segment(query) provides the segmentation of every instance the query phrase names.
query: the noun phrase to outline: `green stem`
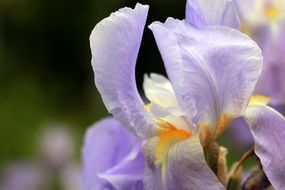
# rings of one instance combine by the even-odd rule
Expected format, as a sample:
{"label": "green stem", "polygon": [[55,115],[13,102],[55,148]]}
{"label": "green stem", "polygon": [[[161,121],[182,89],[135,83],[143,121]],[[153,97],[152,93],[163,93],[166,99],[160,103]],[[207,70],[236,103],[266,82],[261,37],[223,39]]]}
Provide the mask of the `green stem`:
{"label": "green stem", "polygon": [[253,155],[254,155],[254,147],[251,148],[243,154],[236,167],[233,173],[234,175],[242,165],[247,159]]}
{"label": "green stem", "polygon": [[242,178],[237,176],[239,175],[237,174],[240,168],[244,163],[247,159],[253,155],[254,155],[254,149],[253,147],[251,148],[242,155],[242,156],[235,167],[229,179],[227,187],[227,190],[236,190],[240,189],[241,183],[240,185],[241,179]]}

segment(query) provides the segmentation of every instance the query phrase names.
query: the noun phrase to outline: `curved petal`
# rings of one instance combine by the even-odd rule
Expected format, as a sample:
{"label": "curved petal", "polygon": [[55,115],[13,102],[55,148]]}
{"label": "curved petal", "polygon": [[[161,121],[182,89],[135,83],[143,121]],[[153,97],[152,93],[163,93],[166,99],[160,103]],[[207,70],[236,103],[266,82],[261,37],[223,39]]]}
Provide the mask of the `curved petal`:
{"label": "curved petal", "polygon": [[212,134],[215,134],[215,138],[222,132],[231,119],[239,117],[246,107],[249,98],[253,91],[258,78],[262,69],[262,57],[261,52],[257,45],[246,36],[239,32],[229,28],[217,26],[200,29],[194,28],[183,21],[170,19],[164,24],[157,22],[153,23],[150,27],[153,32],[166,67],[167,72],[177,96],[178,101],[180,105],[188,115],[188,118],[199,125],[207,125],[211,130]]}
{"label": "curved petal", "polygon": [[239,117],[232,122],[231,125],[228,130],[228,135],[233,142],[237,143],[237,144],[239,147],[239,152],[244,152],[254,145],[254,141],[252,135],[248,126],[243,117]]}
{"label": "curved petal", "polygon": [[280,190],[284,189],[285,185],[285,165],[284,161],[285,155],[285,148],[284,144],[285,134],[285,118],[279,113],[273,109],[267,106],[262,106],[249,106],[246,110],[244,116],[248,124],[249,125],[255,141],[255,151],[256,155],[260,158],[263,168],[269,180],[272,184],[276,190]]}
{"label": "curved petal", "polygon": [[125,190],[132,189],[141,189],[144,170],[144,159],[140,141],[138,140],[131,134],[116,120],[112,118],[107,118],[93,125],[88,131],[85,138],[82,155],[83,157],[83,169],[82,173],[83,187],[84,190],[93,190],[102,189],[105,187],[111,187],[115,189]]}
{"label": "curved petal", "polygon": [[157,190],[159,189],[164,190],[162,187],[162,183],[161,178],[162,180],[161,173],[161,168],[158,168],[155,163],[156,162],[155,153],[155,147],[159,141],[159,137],[154,137],[150,139],[147,142],[144,146],[145,161],[144,178],[144,186],[145,190]]}
{"label": "curved petal", "polygon": [[143,87],[145,94],[147,98],[150,102],[147,106],[149,112],[156,118],[161,121],[162,120],[167,122],[179,129],[190,132],[191,130],[189,123],[185,117],[185,113],[181,109],[178,103],[172,86],[169,80],[165,77],[159,74],[151,73],[150,76],[146,75],[144,77]]}
{"label": "curved petal", "polygon": [[225,189],[212,171],[208,166],[205,160],[204,155],[203,149],[200,143],[198,136],[193,136],[193,137],[175,144],[170,148],[168,155],[167,162],[166,175],[163,175],[162,169],[160,165],[155,164],[154,147],[158,142],[159,138],[151,138],[145,146],[145,161],[146,159],[145,168],[145,172],[144,185],[146,190],[153,190],[160,189],[164,190],[171,189],[187,190],[191,189],[200,190],[200,189],[207,190],[223,190]]}
{"label": "curved petal", "polygon": [[186,6],[186,21],[196,27],[211,26],[217,25],[226,26],[238,29],[239,27],[239,18],[236,9],[232,0],[215,0],[217,1],[209,0],[188,0]]}
{"label": "curved petal", "polygon": [[99,23],[95,27],[90,37],[90,42],[92,54],[92,64],[94,72],[96,85],[108,110],[114,117],[120,121],[127,127],[129,131],[138,136],[144,138],[152,135],[154,131],[154,126],[144,107],[144,103],[141,99],[137,90],[135,79],[135,69],[136,61],[142,37],[148,11],[148,6],[146,5],[137,4],[135,9],[125,8],[121,9]]}
{"label": "curved petal", "polygon": [[146,75],[144,75],[144,79],[143,86],[144,92],[148,100],[152,103],[158,104],[160,106],[166,108],[174,108],[178,107],[174,91],[170,82],[170,81],[163,76],[158,74],[152,73],[151,72],[150,76]]}

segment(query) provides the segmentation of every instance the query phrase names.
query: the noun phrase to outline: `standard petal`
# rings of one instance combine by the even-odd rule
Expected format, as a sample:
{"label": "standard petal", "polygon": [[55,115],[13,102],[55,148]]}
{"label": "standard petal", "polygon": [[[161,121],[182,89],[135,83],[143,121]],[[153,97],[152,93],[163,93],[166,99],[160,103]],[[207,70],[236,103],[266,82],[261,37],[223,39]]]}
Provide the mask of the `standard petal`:
{"label": "standard petal", "polygon": [[204,28],[200,30],[189,25],[184,21],[176,20],[169,18],[165,24],[157,22],[153,23],[150,27],[153,32],[166,67],[167,72],[176,94],[179,103],[193,123],[197,123],[197,125],[206,125],[211,129],[212,135],[215,135],[214,139],[223,131],[231,119],[239,117],[246,107],[249,98],[253,91],[258,78],[262,69],[262,57],[261,52],[257,45],[246,36],[236,30],[225,27],[217,26]]}
{"label": "standard petal", "polygon": [[267,106],[250,106],[245,110],[244,116],[248,124],[249,125],[255,141],[255,151],[256,155],[260,158],[263,168],[269,180],[276,190],[283,190],[285,186],[285,165],[284,161],[285,155],[285,148],[284,144],[285,134],[285,118],[279,113],[273,109]]}
{"label": "standard petal", "polygon": [[145,146],[145,158],[146,156],[144,185],[146,190],[154,190],[158,189],[167,190],[177,189],[182,190],[223,190],[225,189],[212,171],[208,166],[205,160],[204,155],[203,149],[197,136],[193,136],[193,137],[183,141],[177,143],[170,148],[168,155],[167,161],[166,176],[164,173],[160,165],[155,164],[154,148],[158,142],[159,138],[152,138]]}
{"label": "standard petal", "polygon": [[239,18],[236,9],[232,0],[215,0],[217,1],[209,0],[188,0],[186,6],[186,21],[196,27],[212,26],[216,25],[227,26],[229,27],[238,29],[239,27]]}
{"label": "standard petal", "polygon": [[94,124],[94,126],[88,130],[85,138],[83,150],[83,170],[82,177],[84,190],[93,190],[102,189],[105,187],[111,187],[115,189],[125,190],[130,189],[141,189],[144,170],[144,166],[143,155],[141,147],[141,142],[138,140],[123,127],[119,122],[112,118],[108,118]]}
{"label": "standard petal", "polygon": [[92,64],[94,72],[96,85],[108,110],[114,117],[120,121],[134,134],[142,138],[152,136],[154,132],[154,127],[150,117],[144,107],[144,103],[141,99],[137,90],[135,78],[135,68],[137,56],[139,49],[148,12],[148,6],[146,5],[137,4],[134,9],[126,8],[121,9],[99,23],[95,27],[90,37],[90,42],[92,54]]}

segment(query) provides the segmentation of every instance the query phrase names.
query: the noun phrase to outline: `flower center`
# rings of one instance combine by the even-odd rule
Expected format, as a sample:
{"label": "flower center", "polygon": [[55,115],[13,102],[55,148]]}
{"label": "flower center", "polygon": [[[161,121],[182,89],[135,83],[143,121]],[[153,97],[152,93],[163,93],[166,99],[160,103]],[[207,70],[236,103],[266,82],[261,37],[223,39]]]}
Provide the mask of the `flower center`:
{"label": "flower center", "polygon": [[[157,165],[163,165],[166,163],[169,151],[171,146],[178,142],[186,139],[191,137],[192,135],[191,133],[181,130],[175,129],[177,128],[173,128],[165,132],[160,135],[160,139],[158,143],[155,148],[155,152],[156,162]],[[163,128],[165,128],[164,126]]]}
{"label": "flower center", "polygon": [[265,15],[271,20],[275,19],[280,13],[280,9],[274,6],[270,6],[272,5],[268,6],[265,8]]}

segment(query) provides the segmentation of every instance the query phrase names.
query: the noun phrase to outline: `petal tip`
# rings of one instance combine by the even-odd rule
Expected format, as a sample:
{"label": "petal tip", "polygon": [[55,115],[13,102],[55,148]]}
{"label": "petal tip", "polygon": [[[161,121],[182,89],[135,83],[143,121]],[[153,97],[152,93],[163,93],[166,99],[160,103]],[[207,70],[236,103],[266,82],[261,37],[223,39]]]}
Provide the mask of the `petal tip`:
{"label": "petal tip", "polygon": [[136,3],[136,5],[134,9],[136,9],[140,8],[145,10],[149,10],[149,5],[146,4]]}

